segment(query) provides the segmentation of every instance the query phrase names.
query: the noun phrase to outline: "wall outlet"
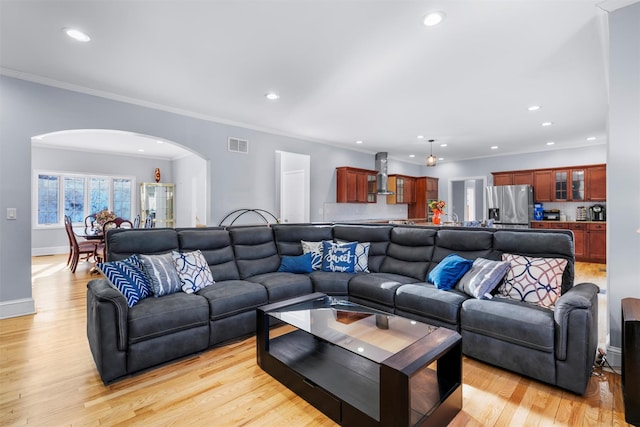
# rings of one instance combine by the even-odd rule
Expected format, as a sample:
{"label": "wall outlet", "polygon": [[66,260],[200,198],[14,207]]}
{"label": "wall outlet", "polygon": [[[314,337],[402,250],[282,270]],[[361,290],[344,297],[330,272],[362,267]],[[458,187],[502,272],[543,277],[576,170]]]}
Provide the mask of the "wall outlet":
{"label": "wall outlet", "polygon": [[7,219],[12,220],[16,220],[17,218],[17,209],[15,208],[7,208]]}

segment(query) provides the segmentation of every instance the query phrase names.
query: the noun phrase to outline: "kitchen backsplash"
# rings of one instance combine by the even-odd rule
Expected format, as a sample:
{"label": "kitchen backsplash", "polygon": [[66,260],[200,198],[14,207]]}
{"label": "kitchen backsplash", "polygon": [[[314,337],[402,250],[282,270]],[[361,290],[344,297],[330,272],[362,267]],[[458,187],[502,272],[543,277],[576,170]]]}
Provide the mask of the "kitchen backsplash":
{"label": "kitchen backsplash", "polygon": [[378,203],[325,203],[323,211],[323,220],[327,222],[352,221],[372,221],[385,220],[406,219],[408,214],[408,209],[406,204],[386,204],[386,196],[378,196]]}
{"label": "kitchen backsplash", "polygon": [[597,204],[606,206],[606,202],[599,202],[584,201],[580,202],[547,202],[543,203],[543,210],[559,209],[560,213],[566,215],[566,221],[576,221],[576,212],[578,207],[583,206],[588,209],[589,207]]}

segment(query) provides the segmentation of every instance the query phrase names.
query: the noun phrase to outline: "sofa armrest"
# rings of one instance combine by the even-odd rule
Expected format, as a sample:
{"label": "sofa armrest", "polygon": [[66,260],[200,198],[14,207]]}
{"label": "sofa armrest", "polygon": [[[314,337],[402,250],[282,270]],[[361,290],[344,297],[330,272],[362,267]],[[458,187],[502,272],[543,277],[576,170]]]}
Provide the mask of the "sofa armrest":
{"label": "sofa armrest", "polygon": [[[589,332],[593,332],[597,335],[597,296],[599,289],[594,283],[582,283],[576,285],[560,297],[556,303],[554,313],[554,317],[556,325],[556,358],[560,360],[565,360],[567,356],[568,339],[571,332],[572,328],[580,328]],[[573,310],[584,310],[589,311],[591,315],[586,318],[588,322],[577,325],[569,320]]]}
{"label": "sofa armrest", "polygon": [[126,374],[126,360],[128,341],[127,327],[128,309],[125,297],[104,278],[90,280],[87,285],[87,336],[92,354],[97,367],[103,381],[107,383]]}

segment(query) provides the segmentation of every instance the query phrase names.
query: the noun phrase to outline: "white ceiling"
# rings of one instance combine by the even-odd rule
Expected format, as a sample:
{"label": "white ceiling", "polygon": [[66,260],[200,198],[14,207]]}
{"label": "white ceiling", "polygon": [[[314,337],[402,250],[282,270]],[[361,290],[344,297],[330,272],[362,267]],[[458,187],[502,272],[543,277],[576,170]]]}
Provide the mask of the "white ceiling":
{"label": "white ceiling", "polygon": [[[374,0],[44,1],[0,1],[0,63],[3,74],[143,104],[184,114],[371,152],[388,151],[391,157],[422,164],[429,153],[428,139],[435,138],[434,153],[448,161],[606,143],[607,93],[607,25],[602,3],[592,0],[444,0],[430,1]],[[421,22],[426,12],[444,10],[447,18],[438,27],[424,27]],[[85,44],[69,39],[60,29],[73,26],[88,33],[93,40]],[[269,102],[263,95],[275,90],[282,98]],[[527,107],[536,104],[542,109],[529,113]],[[553,121],[553,126],[541,127],[543,121]],[[129,149],[138,139],[125,143]],[[171,145],[152,143],[157,148]]]}

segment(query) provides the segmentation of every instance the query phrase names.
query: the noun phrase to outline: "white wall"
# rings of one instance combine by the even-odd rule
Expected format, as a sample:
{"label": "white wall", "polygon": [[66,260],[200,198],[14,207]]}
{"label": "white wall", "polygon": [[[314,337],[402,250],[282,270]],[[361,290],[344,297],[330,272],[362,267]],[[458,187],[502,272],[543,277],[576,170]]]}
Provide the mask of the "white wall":
{"label": "white wall", "polygon": [[640,2],[614,11],[609,15],[610,43],[609,69],[610,73],[609,92],[610,96],[609,115],[609,137],[607,175],[608,213],[607,238],[607,265],[610,341],[614,355],[619,355],[621,343],[621,299],[628,297],[640,298],[640,271],[637,266],[640,259],[640,234],[636,232],[640,227]]}
{"label": "white wall", "polygon": [[192,227],[196,226],[196,217],[200,224],[215,225],[210,223],[209,212],[209,172],[208,168],[209,162],[194,154],[190,154],[173,161],[172,163],[175,188],[175,198],[176,220],[175,227]]}

